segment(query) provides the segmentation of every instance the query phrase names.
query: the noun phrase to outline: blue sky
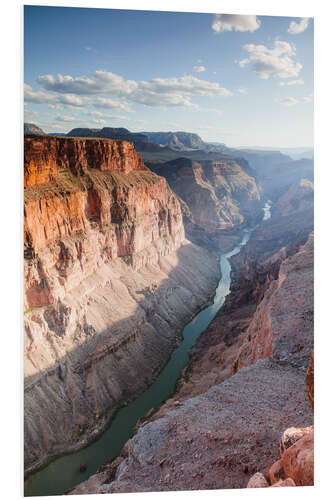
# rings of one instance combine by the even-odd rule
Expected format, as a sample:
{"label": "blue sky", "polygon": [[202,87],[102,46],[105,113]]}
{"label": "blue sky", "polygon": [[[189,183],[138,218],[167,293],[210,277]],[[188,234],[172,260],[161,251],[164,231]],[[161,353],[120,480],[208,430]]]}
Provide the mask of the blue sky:
{"label": "blue sky", "polygon": [[313,20],[304,18],[200,14],[75,8],[24,6],[24,41],[25,121],[36,123],[48,132],[66,132],[75,127],[125,127],[132,131],[184,130],[198,133],[204,140],[223,142],[230,146],[311,147],[313,143]]}

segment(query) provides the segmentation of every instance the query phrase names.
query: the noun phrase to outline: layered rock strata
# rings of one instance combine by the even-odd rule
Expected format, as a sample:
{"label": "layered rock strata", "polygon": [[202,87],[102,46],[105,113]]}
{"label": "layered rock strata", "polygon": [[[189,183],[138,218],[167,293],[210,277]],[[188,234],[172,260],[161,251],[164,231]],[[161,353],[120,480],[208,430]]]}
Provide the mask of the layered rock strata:
{"label": "layered rock strata", "polygon": [[228,251],[236,245],[240,237],[239,229],[246,224],[252,224],[261,212],[260,196],[256,182],[252,175],[252,171],[245,160],[222,157],[220,161],[206,160],[194,161],[188,158],[180,158],[161,164],[149,164],[154,172],[165,177],[173,190],[181,198],[184,217],[186,234],[191,240],[210,247],[215,247],[223,251]]}
{"label": "layered rock strata", "polygon": [[155,175],[144,164],[131,143],[123,141],[45,137],[25,137],[25,193],[24,214],[25,260],[24,265],[25,301],[25,470],[30,471],[53,456],[82,446],[104,426],[116,408],[132,399],[146,388],[162,367],[175,344],[177,334],[202,304],[208,301],[215,288],[218,272],[217,257],[185,240],[180,204],[164,178]]}

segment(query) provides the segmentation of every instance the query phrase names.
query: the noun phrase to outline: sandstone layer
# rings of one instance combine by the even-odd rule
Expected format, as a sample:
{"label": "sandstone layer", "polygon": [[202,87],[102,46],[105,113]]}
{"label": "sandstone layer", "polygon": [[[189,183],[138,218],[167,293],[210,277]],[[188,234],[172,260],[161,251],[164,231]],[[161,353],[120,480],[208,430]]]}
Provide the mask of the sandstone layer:
{"label": "sandstone layer", "polygon": [[46,137],[25,137],[25,193],[24,216],[25,252],[24,272],[25,295],[25,470],[30,471],[57,454],[81,447],[104,426],[116,408],[132,399],[146,388],[165,363],[183,326],[213,293],[218,277],[217,257],[185,240],[180,203],[163,177],[156,176],[144,164],[131,143],[124,141]]}

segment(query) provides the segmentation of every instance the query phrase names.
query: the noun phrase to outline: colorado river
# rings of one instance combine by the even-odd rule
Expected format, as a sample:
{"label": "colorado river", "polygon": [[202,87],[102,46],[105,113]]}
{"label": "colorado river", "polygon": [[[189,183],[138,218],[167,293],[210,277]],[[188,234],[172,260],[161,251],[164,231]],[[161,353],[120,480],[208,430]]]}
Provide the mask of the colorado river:
{"label": "colorado river", "polygon": [[[53,461],[44,468],[27,478],[25,482],[25,496],[35,496],[60,495],[73,488],[79,483],[89,478],[103,464],[111,461],[118,456],[125,443],[133,434],[134,427],[138,419],[144,416],[152,408],[156,408],[174,392],[175,384],[182,370],[189,360],[188,351],[193,346],[200,335],[207,327],[223,304],[230,290],[231,274],[230,257],[238,253],[249,240],[251,230],[245,228],[242,240],[231,252],[221,255],[220,262],[221,278],[216,289],[214,300],[212,304],[198,313],[183,329],[183,341],[179,347],[174,350],[168,362],[158,377],[144,393],[127,406],[120,409],[115,415],[106,431],[95,441],[80,451],[63,456]],[[264,208],[264,221],[270,217],[270,208],[271,204],[267,202]],[[87,468],[84,473],[80,473],[80,464],[86,464]]]}

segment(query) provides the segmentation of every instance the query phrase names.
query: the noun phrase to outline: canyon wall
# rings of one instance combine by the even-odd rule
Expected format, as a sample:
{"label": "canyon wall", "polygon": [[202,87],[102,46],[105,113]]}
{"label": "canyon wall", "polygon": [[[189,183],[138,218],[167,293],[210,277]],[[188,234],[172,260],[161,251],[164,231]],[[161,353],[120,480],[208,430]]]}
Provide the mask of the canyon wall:
{"label": "canyon wall", "polygon": [[24,356],[25,378],[25,468],[28,473],[53,456],[82,446],[105,426],[115,409],[129,401],[145,389],[161,369],[177,341],[177,336],[184,325],[203,304],[207,302],[214,291],[218,276],[218,265],[216,257],[185,239],[180,203],[164,178],[156,175],[145,166],[131,143],[124,141],[33,136],[25,138],[24,193],[24,225],[25,343]]}
{"label": "canyon wall", "polygon": [[231,250],[239,240],[240,234],[239,229],[244,225],[254,223],[261,214],[261,207],[260,196],[256,182],[252,175],[252,171],[245,160],[228,158],[221,155],[221,160],[210,160],[204,159],[195,161],[188,158],[180,158],[160,164],[149,163],[150,168],[159,175],[164,176],[173,190],[179,197],[182,203],[186,235],[193,241],[211,248],[216,248],[225,252]]}

